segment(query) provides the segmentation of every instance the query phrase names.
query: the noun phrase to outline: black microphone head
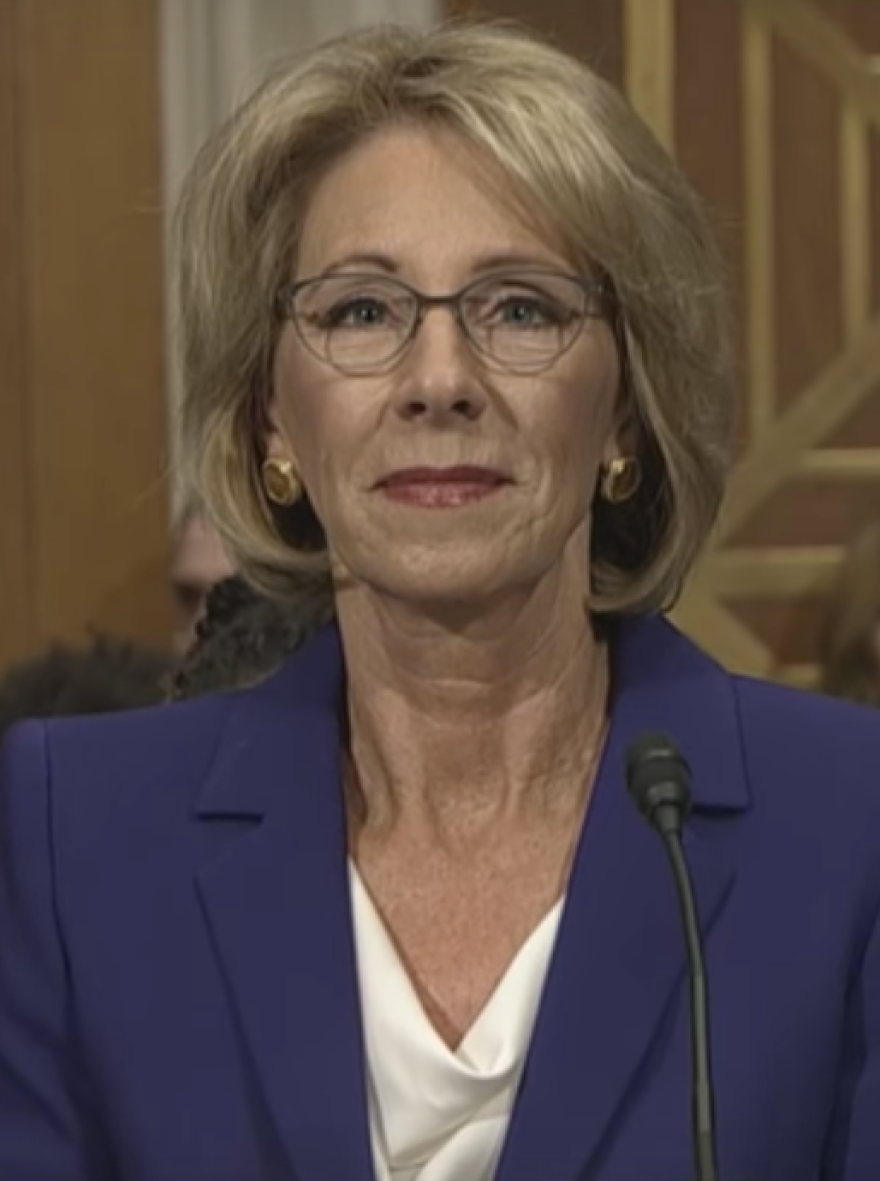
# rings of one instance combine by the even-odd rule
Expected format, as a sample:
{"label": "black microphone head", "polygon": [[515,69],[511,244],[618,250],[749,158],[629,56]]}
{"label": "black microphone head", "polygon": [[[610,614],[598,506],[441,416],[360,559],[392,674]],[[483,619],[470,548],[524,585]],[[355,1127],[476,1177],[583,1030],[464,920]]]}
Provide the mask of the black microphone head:
{"label": "black microphone head", "polygon": [[665,831],[679,831],[690,807],[691,793],[691,779],[689,766],[672,738],[661,732],[650,732],[642,735],[629,744],[626,753],[626,776],[629,792],[639,811],[650,824]]}

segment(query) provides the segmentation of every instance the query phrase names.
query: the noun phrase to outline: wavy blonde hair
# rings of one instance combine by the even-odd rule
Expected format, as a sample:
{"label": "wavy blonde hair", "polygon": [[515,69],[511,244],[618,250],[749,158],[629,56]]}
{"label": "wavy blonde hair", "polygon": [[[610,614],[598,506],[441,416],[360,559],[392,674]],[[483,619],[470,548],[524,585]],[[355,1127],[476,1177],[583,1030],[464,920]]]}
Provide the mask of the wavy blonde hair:
{"label": "wavy blonde hair", "polygon": [[643,468],[643,483],[633,500],[617,506],[595,497],[591,559],[592,605],[596,611],[649,612],[672,604],[717,515],[730,459],[734,397],[725,288],[717,248],[703,209],[675,164],[619,94],[591,70],[532,34],[506,24],[451,23],[423,32],[386,27],[342,37],[281,66],[203,148],[184,186],[176,224],[176,303],[182,370],[182,396],[177,424],[182,484],[202,501],[245,576],[264,591],[284,597],[294,575],[323,560],[321,530],[269,509],[259,480],[273,354],[280,328],[273,309],[277,289],[288,279],[310,190],[327,165],[365,137],[402,123],[446,128],[501,167],[520,203],[559,234],[581,272],[601,270],[614,290],[614,323],[623,362],[622,412]]}

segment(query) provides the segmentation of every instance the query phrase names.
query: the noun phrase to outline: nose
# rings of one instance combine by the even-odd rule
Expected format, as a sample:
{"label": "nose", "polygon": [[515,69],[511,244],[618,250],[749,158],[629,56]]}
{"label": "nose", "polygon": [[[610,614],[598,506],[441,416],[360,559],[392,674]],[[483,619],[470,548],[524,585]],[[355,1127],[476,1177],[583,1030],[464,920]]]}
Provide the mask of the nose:
{"label": "nose", "polygon": [[487,393],[480,378],[480,366],[453,312],[447,308],[431,308],[425,312],[409,351],[399,371],[399,380],[395,394],[395,410],[405,419],[418,419],[440,423],[448,421],[474,421],[482,415],[488,403]]}

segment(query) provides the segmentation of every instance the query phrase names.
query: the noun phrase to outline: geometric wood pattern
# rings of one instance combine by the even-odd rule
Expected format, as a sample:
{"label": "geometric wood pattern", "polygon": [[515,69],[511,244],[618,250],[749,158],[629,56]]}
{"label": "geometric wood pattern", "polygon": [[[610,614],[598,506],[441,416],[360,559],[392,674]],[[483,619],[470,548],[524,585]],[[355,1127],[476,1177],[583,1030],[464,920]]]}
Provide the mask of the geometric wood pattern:
{"label": "geometric wood pattern", "polygon": [[[880,126],[880,78],[873,66],[880,43],[880,6],[869,4],[818,4],[802,0],[740,0],[744,198],[742,243],[745,398],[743,445],[719,528],[678,613],[681,622],[734,667],[809,684],[815,677],[815,640],[824,597],[837,569],[842,548],[860,519],[880,513],[880,317],[877,313],[878,178],[876,131]],[[785,243],[785,218],[801,218],[800,241]],[[798,373],[797,352],[809,354],[812,327],[824,338]],[[822,168],[823,185],[813,193],[808,180]],[[805,301],[793,314],[784,300]],[[790,145],[794,130],[801,132],[801,146]],[[775,512],[776,528],[766,527]]]}

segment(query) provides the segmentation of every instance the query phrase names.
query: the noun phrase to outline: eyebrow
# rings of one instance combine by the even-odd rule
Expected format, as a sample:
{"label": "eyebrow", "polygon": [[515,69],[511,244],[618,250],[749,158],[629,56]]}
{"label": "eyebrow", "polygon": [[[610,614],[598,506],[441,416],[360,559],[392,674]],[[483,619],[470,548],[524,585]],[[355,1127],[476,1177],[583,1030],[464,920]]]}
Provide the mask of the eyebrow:
{"label": "eyebrow", "polygon": [[392,274],[397,272],[400,268],[391,256],[378,252],[357,252],[343,256],[317,272],[321,276],[331,275],[339,271],[355,267],[363,266],[374,267]]}
{"label": "eyebrow", "polygon": [[[526,252],[510,251],[496,251],[478,257],[470,267],[473,276],[500,270],[520,267],[541,270],[558,270],[569,269],[566,264],[557,258],[547,257]],[[377,269],[392,275],[400,274],[402,267],[394,257],[382,252],[354,252],[334,261],[317,273],[321,277],[328,276],[351,268],[364,266]]]}

